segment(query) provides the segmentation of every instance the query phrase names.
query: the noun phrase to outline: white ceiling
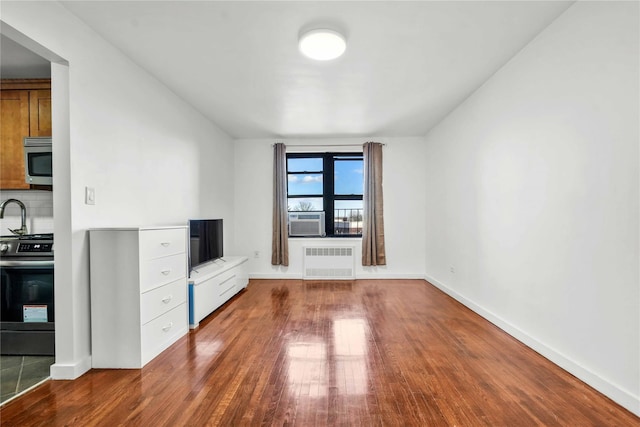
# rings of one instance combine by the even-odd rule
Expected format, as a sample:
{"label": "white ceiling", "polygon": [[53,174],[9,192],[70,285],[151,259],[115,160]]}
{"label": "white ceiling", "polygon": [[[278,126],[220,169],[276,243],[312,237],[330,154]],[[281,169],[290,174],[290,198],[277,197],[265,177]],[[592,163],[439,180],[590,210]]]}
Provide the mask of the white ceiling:
{"label": "white ceiling", "polygon": [[[374,136],[421,136],[467,97],[567,8],[573,2],[555,1],[475,1],[465,2],[408,1],[343,2],[335,1],[270,2],[218,1],[62,1],[63,5],[114,45],[235,138]],[[327,26],[345,32],[348,45],[344,57],[328,62],[315,62],[300,55],[296,48],[300,29]]]}
{"label": "white ceiling", "polygon": [[4,35],[0,35],[0,78],[6,79],[23,78],[50,78],[51,74],[51,66],[50,62],[12,40]]}

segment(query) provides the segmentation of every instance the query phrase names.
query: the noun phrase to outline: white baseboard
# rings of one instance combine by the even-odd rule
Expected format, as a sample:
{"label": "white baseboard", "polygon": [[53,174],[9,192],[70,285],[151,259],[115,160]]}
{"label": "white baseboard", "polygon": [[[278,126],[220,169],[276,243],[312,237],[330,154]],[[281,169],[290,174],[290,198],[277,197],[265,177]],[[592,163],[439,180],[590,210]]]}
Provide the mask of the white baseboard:
{"label": "white baseboard", "polygon": [[582,366],[563,354],[541,342],[499,316],[481,306],[450,288],[435,278],[425,275],[424,279],[468,308],[481,316],[544,357],[581,380],[636,415],[640,417],[640,396],[635,396],[630,392],[621,388],[601,377],[592,371]]}
{"label": "white baseboard", "polygon": [[302,274],[280,273],[249,273],[249,279],[280,279],[301,280],[302,278]]}
{"label": "white baseboard", "polygon": [[360,279],[364,280],[369,279],[376,280],[374,279],[395,280],[393,279],[402,280],[410,280],[417,279],[424,280],[424,274],[409,274],[387,273],[362,273],[360,274],[356,274],[356,279]]}
{"label": "white baseboard", "polygon": [[50,370],[51,378],[54,380],[73,380],[79,377],[91,369],[91,356],[87,356],[87,357],[81,360],[76,363],[55,363],[51,366]]}
{"label": "white baseboard", "polygon": [[[356,280],[377,279],[386,279],[390,280],[397,279],[415,279],[424,280],[424,275],[419,273],[415,274],[380,273],[361,273],[356,275]],[[302,280],[302,274],[282,273],[249,273],[249,279],[287,279]]]}

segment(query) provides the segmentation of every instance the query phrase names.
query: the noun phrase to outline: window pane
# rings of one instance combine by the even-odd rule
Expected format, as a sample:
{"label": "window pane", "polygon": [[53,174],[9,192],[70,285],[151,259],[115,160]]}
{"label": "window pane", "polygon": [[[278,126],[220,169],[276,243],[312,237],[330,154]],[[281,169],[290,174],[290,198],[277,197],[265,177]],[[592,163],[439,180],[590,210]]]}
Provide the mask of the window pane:
{"label": "window pane", "polygon": [[342,200],[340,201],[335,201],[334,210],[334,231],[336,235],[362,235],[362,224],[363,204],[363,200]]}
{"label": "window pane", "polygon": [[288,198],[288,211],[323,211],[323,198]]}
{"label": "window pane", "polygon": [[362,217],[363,209],[363,200],[341,200],[339,201],[335,201],[334,208],[336,221],[340,220],[344,221],[345,219],[350,220],[357,220],[361,221]]}
{"label": "window pane", "polygon": [[287,158],[288,166],[288,172],[321,172],[323,169],[323,158]]}
{"label": "window pane", "polygon": [[322,174],[288,174],[288,195],[323,195],[323,178]]}
{"label": "window pane", "polygon": [[335,161],[334,166],[334,188],[335,194],[342,195],[356,194],[361,195],[363,194],[363,160],[346,160],[344,161]]}

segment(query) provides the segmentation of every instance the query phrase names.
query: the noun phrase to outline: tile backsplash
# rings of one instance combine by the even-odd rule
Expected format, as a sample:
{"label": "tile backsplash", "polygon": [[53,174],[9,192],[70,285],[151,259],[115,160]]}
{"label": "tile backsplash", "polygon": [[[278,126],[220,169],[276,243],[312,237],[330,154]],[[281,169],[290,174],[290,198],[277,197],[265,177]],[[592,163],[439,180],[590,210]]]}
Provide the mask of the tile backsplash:
{"label": "tile backsplash", "polygon": [[[37,190],[2,190],[0,193],[0,202],[11,198],[20,200],[26,206],[27,220],[27,229],[30,234],[39,233],[53,233],[53,195],[52,191]],[[21,218],[20,207],[15,203],[11,203],[6,206],[5,211],[4,218],[0,220],[0,235],[7,235],[11,234],[7,228],[15,229],[21,227]]]}

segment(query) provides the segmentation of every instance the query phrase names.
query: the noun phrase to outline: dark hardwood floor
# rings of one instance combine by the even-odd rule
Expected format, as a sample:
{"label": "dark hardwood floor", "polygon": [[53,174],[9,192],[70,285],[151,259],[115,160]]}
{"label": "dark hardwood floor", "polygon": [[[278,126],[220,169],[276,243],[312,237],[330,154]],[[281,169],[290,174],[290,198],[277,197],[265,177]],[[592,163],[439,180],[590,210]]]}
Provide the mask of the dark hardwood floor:
{"label": "dark hardwood floor", "polygon": [[203,322],[198,330],[191,332],[141,370],[92,370],[75,381],[51,381],[0,408],[1,426],[123,425],[146,426],[333,425],[358,426],[639,426],[639,419],[422,280],[361,280],[350,282],[314,282],[271,280],[251,280],[248,288]]}

